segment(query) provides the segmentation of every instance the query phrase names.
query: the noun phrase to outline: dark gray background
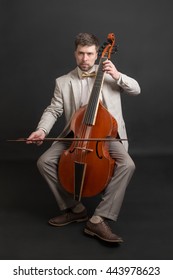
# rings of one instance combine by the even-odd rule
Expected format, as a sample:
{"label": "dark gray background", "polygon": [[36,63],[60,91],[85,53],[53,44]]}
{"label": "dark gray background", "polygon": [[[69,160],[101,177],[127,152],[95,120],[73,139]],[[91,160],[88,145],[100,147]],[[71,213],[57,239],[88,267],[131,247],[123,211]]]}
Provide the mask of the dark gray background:
{"label": "dark gray background", "polygon": [[[0,104],[1,136],[1,159],[24,159],[37,158],[48,145],[44,144],[41,148],[24,146],[26,144],[12,143],[6,143],[6,139],[14,139],[28,136],[35,128],[45,107],[49,104],[54,88],[55,78],[69,71],[75,67],[75,61],[73,56],[74,48],[73,44],[75,35],[79,32],[91,32],[98,36],[101,43],[105,41],[108,33],[114,32],[116,36],[116,42],[119,46],[119,52],[111,58],[120,71],[137,79],[142,89],[142,94],[137,97],[123,96],[123,107],[130,143],[130,153],[139,155],[158,154],[169,154],[173,152],[172,137],[172,119],[173,114],[172,105],[173,97],[171,88],[172,82],[172,6],[171,1],[158,1],[154,0],[146,1],[140,1],[90,0],[85,1],[77,0],[70,1],[66,0],[25,0],[5,1],[1,0],[0,19],[0,32],[1,40],[0,49],[1,81],[0,86],[1,100]],[[55,125],[50,136],[56,136],[64,124],[62,119]]]}
{"label": "dark gray background", "polygon": [[[172,142],[172,121],[173,117],[172,106],[173,97],[172,92],[172,1],[108,0],[0,0],[0,92],[1,96],[0,107],[0,217],[1,224],[0,231],[0,259],[115,259],[172,259],[172,238],[173,228],[172,217],[173,213],[172,202],[173,193],[172,184],[173,179],[172,166],[173,147]],[[51,144],[45,143],[40,147],[33,145],[28,146],[23,143],[7,143],[6,139],[14,139],[28,136],[35,128],[44,109],[49,103],[53,93],[55,82],[55,78],[69,71],[75,67],[73,38],[80,32],[92,32],[98,36],[101,43],[105,41],[108,33],[115,32],[120,51],[112,59],[120,71],[137,79],[142,89],[141,96],[135,97],[123,96],[123,107],[130,143],[130,151],[137,167],[135,174],[127,190],[124,203],[117,223],[112,224],[113,230],[122,236],[125,241],[120,247],[114,247],[103,244],[97,240],[83,236],[83,223],[73,224],[59,229],[48,226],[47,221],[59,213],[55,200],[46,183],[40,175],[36,166],[36,159]],[[93,213],[99,197],[82,200],[87,209],[90,217]],[[63,118],[52,129],[51,135],[56,137],[63,125]]]}

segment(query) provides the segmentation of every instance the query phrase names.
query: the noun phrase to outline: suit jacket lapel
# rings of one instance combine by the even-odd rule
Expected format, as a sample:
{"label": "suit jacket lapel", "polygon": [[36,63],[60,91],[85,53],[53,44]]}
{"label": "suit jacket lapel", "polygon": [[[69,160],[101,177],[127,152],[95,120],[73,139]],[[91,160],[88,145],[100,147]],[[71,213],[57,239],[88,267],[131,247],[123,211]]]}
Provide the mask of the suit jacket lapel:
{"label": "suit jacket lapel", "polygon": [[72,90],[73,94],[76,107],[76,109],[80,108],[81,94],[80,85],[81,87],[80,82],[80,80],[78,76],[77,68],[75,68],[71,73],[71,82]]}

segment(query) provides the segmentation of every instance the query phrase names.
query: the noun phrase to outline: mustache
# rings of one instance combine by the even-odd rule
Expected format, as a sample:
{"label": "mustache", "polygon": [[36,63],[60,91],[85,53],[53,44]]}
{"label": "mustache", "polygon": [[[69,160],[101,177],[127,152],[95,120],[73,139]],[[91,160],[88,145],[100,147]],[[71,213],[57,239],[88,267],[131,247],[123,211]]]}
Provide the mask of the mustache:
{"label": "mustache", "polygon": [[87,67],[88,65],[88,70],[90,70],[94,65],[94,63],[91,67],[89,64],[81,64],[83,63],[77,65],[82,71],[83,66]]}

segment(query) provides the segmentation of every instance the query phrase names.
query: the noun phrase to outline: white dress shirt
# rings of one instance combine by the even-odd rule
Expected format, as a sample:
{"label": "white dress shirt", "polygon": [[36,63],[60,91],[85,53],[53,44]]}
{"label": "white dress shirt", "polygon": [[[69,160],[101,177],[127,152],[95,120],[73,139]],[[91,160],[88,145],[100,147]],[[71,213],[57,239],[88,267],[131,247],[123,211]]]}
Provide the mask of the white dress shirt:
{"label": "white dress shirt", "polygon": [[[87,104],[88,104],[89,99],[92,91],[92,89],[94,85],[95,77],[88,77],[82,78],[82,74],[83,72],[78,66],[77,70],[78,68],[78,73],[80,81],[81,93],[81,106],[83,106]],[[91,73],[95,71],[95,72],[97,71],[96,66],[95,64],[87,73]],[[100,96],[101,101],[102,100],[102,96]]]}

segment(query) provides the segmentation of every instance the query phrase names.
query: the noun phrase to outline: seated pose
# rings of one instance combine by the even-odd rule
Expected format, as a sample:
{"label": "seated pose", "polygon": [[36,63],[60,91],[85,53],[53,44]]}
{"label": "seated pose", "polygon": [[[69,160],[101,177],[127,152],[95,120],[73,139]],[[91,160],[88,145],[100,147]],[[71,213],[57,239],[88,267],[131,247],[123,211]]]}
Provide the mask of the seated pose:
{"label": "seated pose", "polygon": [[[127,186],[130,181],[135,169],[135,165],[128,153],[128,141],[108,141],[108,146],[110,157],[116,161],[111,179],[104,189],[101,193],[101,200],[96,207],[92,217],[88,217],[86,209],[82,202],[74,199],[73,195],[64,189],[59,180],[57,171],[60,158],[64,150],[68,149],[72,143],[65,141],[55,141],[51,146],[38,160],[38,167],[41,174],[45,179],[52,191],[57,202],[59,208],[62,212],[60,215],[50,219],[49,224],[57,227],[67,225],[73,222],[80,222],[87,221],[83,231],[90,236],[94,236],[108,242],[123,242],[122,238],[113,232],[108,224],[109,220],[113,221],[117,220]],[[94,84],[95,78],[93,75],[86,75],[88,73],[98,72],[98,65],[94,64],[98,56],[99,44],[97,37],[89,33],[79,33],[75,39],[75,52],[76,68],[64,75],[56,79],[56,84],[54,93],[50,105],[45,109],[36,129],[27,139],[27,144],[34,143],[41,144],[50,131],[57,119],[64,113],[66,123],[64,128],[59,137],[68,137],[71,132],[70,127],[72,117],[76,111],[88,103],[89,97]],[[122,113],[121,98],[121,94],[137,95],[140,94],[140,86],[136,80],[118,71],[115,65],[107,58],[102,64],[102,70],[104,73],[104,80],[100,97],[102,103],[111,115],[116,119],[118,126],[118,136],[121,138],[127,138],[125,125]]]}

